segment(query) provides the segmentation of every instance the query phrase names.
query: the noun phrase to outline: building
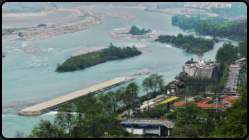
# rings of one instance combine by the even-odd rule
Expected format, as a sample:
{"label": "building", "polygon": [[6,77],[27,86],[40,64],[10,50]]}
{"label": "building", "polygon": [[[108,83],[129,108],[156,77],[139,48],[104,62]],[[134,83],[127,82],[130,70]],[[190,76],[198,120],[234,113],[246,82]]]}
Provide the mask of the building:
{"label": "building", "polygon": [[219,63],[211,62],[212,61],[208,62],[205,62],[205,59],[199,59],[198,62],[194,62],[192,57],[191,60],[186,62],[185,65],[185,71],[188,75],[196,77],[204,77],[213,78],[218,77],[218,69]]}
{"label": "building", "polygon": [[167,94],[178,94],[178,89],[180,88],[184,88],[185,84],[185,77],[186,77],[189,75],[185,72],[180,72],[180,74],[175,77],[175,81],[172,81],[168,83],[169,85],[169,89],[167,90]]}
{"label": "building", "polygon": [[231,8],[232,6],[233,5],[229,3],[225,3],[209,2],[189,2],[185,4],[184,3],[184,7],[195,8],[200,9],[204,9],[219,8]]}
{"label": "building", "polygon": [[236,103],[234,102],[240,98],[237,97],[233,97],[231,98],[227,98],[223,99],[224,106],[225,105],[228,107],[232,106],[233,103]]}

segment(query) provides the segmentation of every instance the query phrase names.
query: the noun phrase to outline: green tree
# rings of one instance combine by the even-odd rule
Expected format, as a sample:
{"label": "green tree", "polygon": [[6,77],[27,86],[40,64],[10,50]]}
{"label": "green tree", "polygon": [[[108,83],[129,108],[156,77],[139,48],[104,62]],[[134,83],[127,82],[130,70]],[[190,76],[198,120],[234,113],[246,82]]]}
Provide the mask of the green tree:
{"label": "green tree", "polygon": [[203,91],[202,96],[203,98],[207,98],[207,94],[204,92]]}
{"label": "green tree", "polygon": [[45,120],[41,119],[39,123],[37,124],[39,125],[34,126],[34,127],[31,132],[31,134],[27,137],[34,138],[61,138],[65,137],[64,129],[60,128],[58,125],[54,124],[52,124],[49,120]]}
{"label": "green tree", "polygon": [[[175,109],[167,115],[167,118],[172,118],[174,122],[177,122],[176,126],[180,126],[186,124],[193,124],[199,127],[201,126],[201,122],[200,118],[203,117],[203,112],[204,114],[202,107],[197,106],[197,104],[191,101],[192,102],[187,102],[186,107],[179,107]],[[182,105],[185,106],[185,105],[186,104]]]}
{"label": "green tree", "polygon": [[177,126],[173,127],[171,137],[173,138],[177,137],[178,138],[186,137],[184,138],[198,138],[198,129],[195,125],[191,124],[187,125]]}
{"label": "green tree", "polygon": [[110,100],[113,106],[113,111],[116,112],[116,109],[120,100],[120,92],[109,91],[107,94],[110,98]]}
{"label": "green tree", "polygon": [[147,91],[147,95],[148,93],[150,82],[149,80],[151,80],[147,77],[143,80],[142,85],[144,89],[144,91]]}
{"label": "green tree", "polygon": [[148,77],[149,79],[149,88],[153,90],[154,96],[155,98],[156,94],[154,93],[156,93],[158,88],[162,89],[164,85],[163,79],[163,75],[153,74],[152,74]]}
{"label": "green tree", "polygon": [[247,40],[243,40],[245,41],[239,42],[239,52],[241,57],[243,57],[247,58]]}
{"label": "green tree", "polygon": [[233,43],[230,42],[228,43],[224,43],[222,47],[219,48],[215,57],[215,59],[219,62],[234,61],[238,59],[238,48],[231,44]]}
{"label": "green tree", "polygon": [[230,107],[226,108],[226,112],[227,116],[226,119],[221,120],[217,128],[217,130],[212,133],[211,133],[209,137],[212,138],[216,137],[217,138],[245,138],[247,135],[247,83],[240,89],[239,94],[241,95],[241,99],[236,100],[234,104]]}
{"label": "green tree", "polygon": [[129,84],[128,85],[126,88],[127,91],[131,92],[132,96],[135,96],[133,97],[138,96],[139,88],[139,86],[134,82],[132,82]]}

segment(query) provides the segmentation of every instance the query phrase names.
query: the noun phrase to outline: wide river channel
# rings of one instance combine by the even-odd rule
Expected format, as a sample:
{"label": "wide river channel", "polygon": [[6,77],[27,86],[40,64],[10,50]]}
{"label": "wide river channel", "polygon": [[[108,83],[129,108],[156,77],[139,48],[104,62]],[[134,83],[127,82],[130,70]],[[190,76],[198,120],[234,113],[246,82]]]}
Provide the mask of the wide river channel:
{"label": "wide river channel", "polygon": [[[109,36],[109,32],[116,30],[129,30],[132,25],[135,25],[139,28],[152,29],[156,30],[157,35],[163,34],[174,35],[181,33],[184,35],[189,34],[177,27],[171,25],[171,15],[153,12],[149,12],[139,9],[111,8],[91,8],[91,10],[100,12],[105,11],[115,11],[128,12],[137,16],[133,18],[120,22],[121,18],[111,17],[106,17],[101,25],[93,28],[74,33],[59,35],[45,40],[27,41],[18,41],[2,42],[2,51],[6,53],[6,57],[2,58],[2,133],[5,138],[13,138],[17,130],[22,131],[29,135],[34,125],[38,124],[40,119],[47,119],[52,121],[55,117],[56,111],[52,111],[48,113],[38,116],[21,116],[17,114],[19,110],[29,106],[23,106],[20,108],[5,108],[8,106],[25,102],[25,103],[42,102],[82,89],[102,82],[111,79],[119,77],[132,77],[128,75],[140,71],[148,71],[151,73],[157,73],[163,75],[165,83],[172,81],[176,75],[178,75],[186,61],[192,58],[196,61],[199,56],[186,52],[181,49],[173,47],[171,44],[163,44],[158,42],[146,41],[131,41],[116,39]],[[78,71],[61,73],[55,72],[57,62],[62,63],[69,58],[72,53],[78,49],[83,47],[100,46],[108,46],[111,42],[116,46],[130,46],[134,45],[139,48],[145,47],[151,49],[152,52],[121,60],[110,61]],[[214,49],[206,52],[202,58],[209,60],[215,60],[216,50],[225,43],[231,41],[235,46],[239,42],[225,39],[221,39],[219,43],[215,44]],[[38,46],[43,51],[33,55],[27,53],[21,48],[25,46]],[[149,75],[131,76],[137,79],[135,81],[140,87],[139,96],[146,94],[141,85],[143,79]],[[121,86],[110,89],[115,91]],[[202,37],[210,38],[208,35]],[[122,85],[126,87],[129,83]]]}

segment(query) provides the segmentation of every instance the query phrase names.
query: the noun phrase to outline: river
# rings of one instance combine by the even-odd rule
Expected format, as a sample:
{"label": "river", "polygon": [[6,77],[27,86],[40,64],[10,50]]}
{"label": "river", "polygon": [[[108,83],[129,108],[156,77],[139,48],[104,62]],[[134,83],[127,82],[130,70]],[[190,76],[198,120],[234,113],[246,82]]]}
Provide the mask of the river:
{"label": "river", "polygon": [[[106,17],[101,25],[93,28],[73,33],[56,36],[45,40],[25,41],[20,41],[2,42],[2,51],[6,53],[6,57],[2,58],[2,107],[11,104],[23,102],[31,103],[36,102],[43,102],[105,81],[109,79],[126,76],[140,70],[147,70],[154,73],[162,74],[166,83],[172,81],[177,74],[181,71],[185,62],[191,59],[197,60],[198,56],[173,47],[169,44],[163,44],[158,42],[144,41],[129,41],[116,39],[109,36],[109,32],[116,30],[129,30],[132,25],[135,25],[139,28],[151,29],[157,30],[156,34],[160,34],[177,35],[179,32],[185,35],[189,34],[177,27],[171,25],[171,15],[160,13],[144,11],[140,9],[112,8],[91,8],[91,10],[100,12],[105,11],[115,11],[128,12],[137,16],[137,18],[124,20],[126,21],[120,23],[120,18],[112,17]],[[101,46],[106,46],[112,43],[117,46],[132,46],[149,48],[153,52],[121,60],[110,61],[78,71],[61,73],[55,72],[57,62],[63,63],[73,52],[82,47]],[[48,113],[38,116],[21,116],[17,114],[19,110],[28,106],[24,106],[20,108],[4,108],[2,111],[2,133],[5,138],[13,138],[17,130],[26,132],[24,134],[29,134],[34,126],[38,123],[40,119],[47,119],[52,121],[55,117],[56,111],[52,111]],[[214,49],[206,52],[202,58],[209,60],[215,60],[216,50],[226,42],[231,41],[235,46],[239,42],[223,39],[219,43],[215,44]],[[28,46],[38,46],[43,51],[36,54],[27,54],[21,47]],[[141,85],[143,80],[147,75],[134,76],[136,84]],[[146,94],[140,86],[139,96]],[[120,86],[110,90],[117,90]],[[127,86],[127,83],[121,86]]]}

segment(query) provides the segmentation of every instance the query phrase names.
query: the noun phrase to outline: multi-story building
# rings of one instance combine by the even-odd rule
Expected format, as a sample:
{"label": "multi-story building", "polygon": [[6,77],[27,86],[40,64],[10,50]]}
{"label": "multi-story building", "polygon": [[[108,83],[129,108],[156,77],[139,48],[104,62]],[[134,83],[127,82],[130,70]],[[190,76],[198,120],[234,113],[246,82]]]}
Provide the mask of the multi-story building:
{"label": "multi-story building", "polygon": [[188,3],[184,4],[184,7],[196,8],[203,9],[211,9],[212,7],[215,8],[231,8],[232,6],[233,5],[229,3],[225,3],[209,2],[190,2],[192,3]]}

